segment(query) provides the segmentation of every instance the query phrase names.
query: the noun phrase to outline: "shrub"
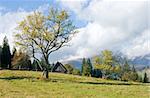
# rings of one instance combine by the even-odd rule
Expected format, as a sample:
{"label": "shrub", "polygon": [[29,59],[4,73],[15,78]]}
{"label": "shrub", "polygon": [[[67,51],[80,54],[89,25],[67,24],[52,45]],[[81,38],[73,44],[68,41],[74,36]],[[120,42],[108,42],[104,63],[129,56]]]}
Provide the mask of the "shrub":
{"label": "shrub", "polygon": [[81,74],[79,69],[74,69],[72,74],[75,75],[80,75]]}
{"label": "shrub", "polygon": [[101,70],[97,69],[93,69],[95,70],[92,70],[92,72],[91,76],[94,77],[98,78],[102,78],[102,74]]}
{"label": "shrub", "polygon": [[68,75],[69,74],[73,74],[74,67],[73,66],[69,64],[66,64],[64,65],[67,70]]}
{"label": "shrub", "polygon": [[121,77],[123,81],[137,81],[138,79],[138,74],[135,72],[129,71],[131,72],[127,72],[123,73],[122,77]]}

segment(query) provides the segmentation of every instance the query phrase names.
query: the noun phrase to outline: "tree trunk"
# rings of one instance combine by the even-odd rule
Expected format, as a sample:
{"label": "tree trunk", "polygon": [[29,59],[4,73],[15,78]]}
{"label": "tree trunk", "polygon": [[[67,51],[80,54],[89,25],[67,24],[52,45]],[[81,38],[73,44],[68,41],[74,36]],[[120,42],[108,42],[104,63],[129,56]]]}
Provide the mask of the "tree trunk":
{"label": "tree trunk", "polygon": [[49,77],[49,65],[50,65],[48,60],[49,56],[47,55],[45,59],[46,61],[46,67],[45,78],[48,79]]}
{"label": "tree trunk", "polygon": [[46,64],[43,72],[43,76],[47,79],[49,78],[49,64],[50,66],[48,59],[49,56],[47,54],[45,57],[44,55],[45,62]]}
{"label": "tree trunk", "polygon": [[49,78],[49,70],[47,69],[46,68],[43,72],[43,77],[47,79]]}
{"label": "tree trunk", "polygon": [[50,71],[46,70],[46,79],[50,78],[49,77],[49,72]]}

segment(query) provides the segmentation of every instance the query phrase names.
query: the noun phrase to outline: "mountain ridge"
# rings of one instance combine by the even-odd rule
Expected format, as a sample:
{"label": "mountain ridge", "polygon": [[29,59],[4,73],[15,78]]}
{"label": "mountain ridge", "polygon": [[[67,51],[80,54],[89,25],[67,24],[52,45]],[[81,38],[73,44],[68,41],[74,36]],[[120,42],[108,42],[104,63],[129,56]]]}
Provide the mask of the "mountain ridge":
{"label": "mountain ridge", "polygon": [[[135,57],[134,59],[129,59],[129,63],[132,65],[134,65],[136,69],[141,70],[147,67],[150,67],[150,54],[147,54],[147,55]],[[76,59],[69,60],[63,61],[61,62],[64,64],[70,64],[74,66],[76,68],[81,69],[82,62],[82,58],[78,58]]]}

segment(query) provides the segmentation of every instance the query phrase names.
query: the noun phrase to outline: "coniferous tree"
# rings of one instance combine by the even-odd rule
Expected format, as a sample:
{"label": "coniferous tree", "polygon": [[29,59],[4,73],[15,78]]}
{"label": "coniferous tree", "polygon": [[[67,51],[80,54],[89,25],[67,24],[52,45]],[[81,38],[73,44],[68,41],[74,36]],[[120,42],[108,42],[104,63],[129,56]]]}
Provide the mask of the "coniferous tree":
{"label": "coniferous tree", "polygon": [[147,83],[148,81],[147,73],[145,72],[144,74],[143,83]]}
{"label": "coniferous tree", "polygon": [[131,75],[130,73],[131,77],[130,75],[130,80],[135,81],[139,80],[138,79],[138,74],[134,66],[134,64],[131,71]]}
{"label": "coniferous tree", "polygon": [[129,72],[130,70],[130,65],[129,65],[127,60],[126,60],[124,65],[123,66],[123,72]]}
{"label": "coniferous tree", "polygon": [[88,67],[87,62],[85,58],[83,58],[82,65],[82,75],[84,76],[88,76]]}
{"label": "coniferous tree", "polygon": [[125,63],[122,67],[122,75],[121,79],[125,81],[132,80],[130,79],[131,75],[131,72],[130,65],[129,65],[127,60],[125,60]]}
{"label": "coniferous tree", "polygon": [[132,68],[132,72],[136,72],[136,70],[133,64]]}
{"label": "coniferous tree", "polygon": [[41,70],[39,66],[37,61],[35,60],[34,59],[32,64],[33,70],[37,70],[35,71]]}
{"label": "coniferous tree", "polygon": [[92,70],[92,64],[90,58],[88,58],[87,61],[88,70],[88,74],[90,74],[91,76]]}
{"label": "coniferous tree", "polygon": [[82,76],[84,72],[84,68],[86,63],[86,59],[84,57],[82,61],[82,66],[81,70]]}
{"label": "coniferous tree", "polygon": [[11,66],[11,56],[10,47],[9,46],[7,37],[5,36],[3,41],[2,54],[2,59],[1,64],[2,62],[2,68],[9,68],[10,70]]}
{"label": "coniferous tree", "polygon": [[85,76],[91,76],[92,68],[92,64],[90,60],[91,59],[87,59],[87,61],[84,57],[82,63],[82,68],[81,72],[82,70],[82,75]]}

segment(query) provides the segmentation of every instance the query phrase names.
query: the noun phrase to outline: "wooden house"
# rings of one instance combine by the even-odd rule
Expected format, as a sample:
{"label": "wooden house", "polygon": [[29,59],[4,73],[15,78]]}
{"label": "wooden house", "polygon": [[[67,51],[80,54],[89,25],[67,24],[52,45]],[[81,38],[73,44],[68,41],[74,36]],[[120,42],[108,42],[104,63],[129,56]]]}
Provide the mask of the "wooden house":
{"label": "wooden house", "polygon": [[52,66],[52,70],[50,71],[54,72],[65,73],[67,73],[67,70],[63,64],[59,62],[58,62]]}

